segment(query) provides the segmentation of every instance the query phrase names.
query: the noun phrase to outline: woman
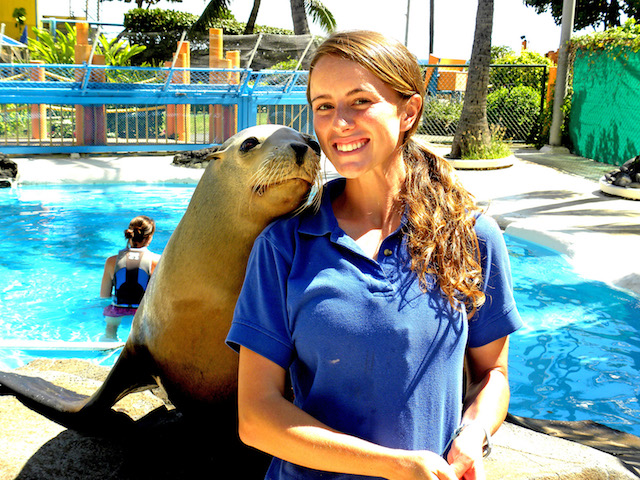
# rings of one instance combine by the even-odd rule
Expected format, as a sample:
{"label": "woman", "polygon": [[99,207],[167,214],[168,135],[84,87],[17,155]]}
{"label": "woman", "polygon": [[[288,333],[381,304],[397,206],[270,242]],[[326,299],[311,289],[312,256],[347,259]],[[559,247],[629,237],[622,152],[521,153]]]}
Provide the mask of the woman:
{"label": "woman", "polygon": [[148,216],[136,216],[130,223],[124,234],[128,246],[116,255],[106,258],[101,285],[100,296],[104,298],[112,297],[112,304],[106,307],[103,312],[106,323],[106,332],[101,340],[117,340],[117,330],[123,317],[134,315],[145,291],[150,277],[161,257],[147,249],[152,240],[155,232],[155,221]]}
{"label": "woman", "polygon": [[[384,477],[388,479],[483,478],[482,455],[506,414],[509,397],[507,374],[508,337],[521,323],[513,299],[506,246],[497,225],[477,212],[470,195],[455,181],[450,166],[412,138],[423,110],[424,83],[417,61],[403,45],[372,32],[346,32],[332,35],[319,48],[312,61],[307,92],[314,114],[314,129],[324,153],[343,177],[325,186],[319,211],[275,222],[256,240],[227,342],[239,351],[239,430],[242,441],[275,456],[266,477],[272,479]],[[466,352],[472,385],[463,412],[463,366]],[[295,399],[291,404],[285,386],[289,373]]]}

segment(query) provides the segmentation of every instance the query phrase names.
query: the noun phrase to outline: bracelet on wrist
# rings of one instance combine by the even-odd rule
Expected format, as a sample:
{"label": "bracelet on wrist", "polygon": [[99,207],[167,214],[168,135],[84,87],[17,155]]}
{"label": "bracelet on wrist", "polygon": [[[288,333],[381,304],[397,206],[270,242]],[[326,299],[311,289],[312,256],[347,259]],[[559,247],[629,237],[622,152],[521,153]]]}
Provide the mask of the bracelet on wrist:
{"label": "bracelet on wrist", "polygon": [[449,449],[454,440],[470,425],[475,425],[481,428],[485,436],[485,440],[483,444],[483,458],[487,458],[490,454],[492,449],[492,445],[491,436],[488,429],[485,428],[481,423],[477,422],[471,423],[464,423],[459,426],[454,432],[445,449],[445,453]]}

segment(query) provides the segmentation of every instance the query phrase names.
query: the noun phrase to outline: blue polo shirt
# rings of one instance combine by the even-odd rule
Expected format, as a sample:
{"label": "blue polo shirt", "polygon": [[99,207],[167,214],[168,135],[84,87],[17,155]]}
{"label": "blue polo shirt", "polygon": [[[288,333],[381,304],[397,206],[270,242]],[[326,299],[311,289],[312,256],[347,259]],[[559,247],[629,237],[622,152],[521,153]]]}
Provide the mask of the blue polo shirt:
{"label": "blue polo shirt", "polygon": [[[290,371],[296,405],[330,427],[388,447],[416,450],[425,449],[441,454],[461,419],[463,387],[463,363],[466,346],[478,347],[510,334],[522,325],[513,298],[508,254],[501,232],[493,220],[481,215],[475,224],[481,251],[487,301],[473,320],[467,322],[466,313],[453,309],[437,285],[425,293],[421,291],[416,275],[409,269],[410,261],[400,228],[383,241],[377,261],[366,256],[352,239],[339,227],[332,208],[332,200],[344,190],[344,179],[326,184],[319,212],[280,220],[270,225],[256,240],[248,264],[244,285],[237,303],[227,342],[236,351],[243,345]],[[310,470],[274,458],[267,475],[268,479],[360,478]]]}

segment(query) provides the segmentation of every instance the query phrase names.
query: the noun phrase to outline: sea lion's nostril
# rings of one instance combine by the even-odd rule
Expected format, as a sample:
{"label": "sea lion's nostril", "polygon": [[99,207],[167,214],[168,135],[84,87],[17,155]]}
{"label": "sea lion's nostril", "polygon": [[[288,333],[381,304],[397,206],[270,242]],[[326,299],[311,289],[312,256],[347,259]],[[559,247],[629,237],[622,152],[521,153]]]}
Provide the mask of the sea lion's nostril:
{"label": "sea lion's nostril", "polygon": [[304,162],[304,157],[309,147],[305,144],[299,143],[291,143],[291,147],[294,151],[296,156],[296,163],[301,166]]}

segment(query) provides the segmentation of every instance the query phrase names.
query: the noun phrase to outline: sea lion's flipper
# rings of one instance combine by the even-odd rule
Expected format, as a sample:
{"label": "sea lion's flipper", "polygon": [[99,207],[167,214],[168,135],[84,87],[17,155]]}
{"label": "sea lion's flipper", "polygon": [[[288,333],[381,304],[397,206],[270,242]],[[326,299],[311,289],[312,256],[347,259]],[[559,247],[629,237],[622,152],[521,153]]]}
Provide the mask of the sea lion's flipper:
{"label": "sea lion's flipper", "polygon": [[77,430],[105,432],[114,428],[121,428],[132,422],[126,415],[109,409],[98,415],[89,415],[83,414],[83,409],[90,397],[82,395],[49,382],[40,378],[8,372],[0,372],[0,394],[12,394],[26,406],[53,421],[66,427]]}
{"label": "sea lion's flipper", "polygon": [[153,375],[154,365],[146,348],[140,347],[135,348],[127,344],[100,389],[90,397],[83,409],[87,411],[100,411],[109,408],[119,400],[128,394],[158,387],[158,383]]}
{"label": "sea lion's flipper", "polygon": [[9,372],[0,372],[0,394],[11,394],[28,407],[55,422],[68,428],[96,433],[105,433],[109,430],[120,429],[132,422],[128,415],[111,410],[112,405],[129,393],[158,386],[149,372],[147,362],[143,360],[145,356],[136,358],[125,348],[100,389],[90,396],[82,395],[37,377],[27,376]]}
{"label": "sea lion's flipper", "polygon": [[54,384],[37,377],[27,376],[9,372],[0,372],[0,394],[13,394],[21,400],[25,402],[40,404],[45,408],[53,409],[68,413],[74,413],[80,410],[89,397],[58,386]]}

